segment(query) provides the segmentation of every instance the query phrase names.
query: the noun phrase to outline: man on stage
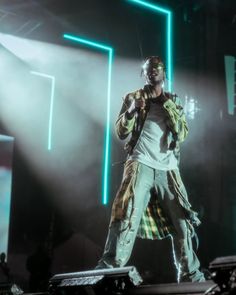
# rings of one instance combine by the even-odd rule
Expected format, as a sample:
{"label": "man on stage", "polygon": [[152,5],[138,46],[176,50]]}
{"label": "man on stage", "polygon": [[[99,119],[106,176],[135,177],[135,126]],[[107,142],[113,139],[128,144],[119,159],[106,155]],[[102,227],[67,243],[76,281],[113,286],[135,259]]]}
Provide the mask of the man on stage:
{"label": "man on stage", "polygon": [[187,136],[188,130],[183,109],[177,96],[164,91],[165,73],[164,64],[158,56],[150,56],[144,63],[142,70],[146,80],[146,84],[143,88],[126,95],[116,125],[116,130],[120,139],[126,139],[130,134],[130,140],[125,145],[128,155],[124,168],[123,179],[114,201],[108,235],[103,255],[96,268],[122,267],[127,263],[132,251],[136,236],[148,239],[162,239],[170,236],[172,243],[174,260],[177,271],[176,278],[178,282],[185,281],[205,281],[204,276],[199,269],[200,263],[192,247],[192,238],[195,233],[194,227],[200,224],[197,214],[191,208],[186,191],[179,172],[179,145]]}

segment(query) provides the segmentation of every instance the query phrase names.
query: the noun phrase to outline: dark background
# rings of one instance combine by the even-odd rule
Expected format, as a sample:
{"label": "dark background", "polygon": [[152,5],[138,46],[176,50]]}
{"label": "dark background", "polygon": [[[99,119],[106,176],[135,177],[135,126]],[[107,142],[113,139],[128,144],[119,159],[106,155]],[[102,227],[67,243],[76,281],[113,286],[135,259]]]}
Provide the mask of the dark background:
{"label": "dark background", "polygon": [[[215,257],[235,254],[236,248],[236,183],[236,138],[235,115],[229,115],[227,110],[226,87],[224,63],[224,55],[236,56],[236,6],[234,0],[222,1],[210,0],[204,1],[182,0],[161,0],[152,2],[173,10],[173,32],[174,90],[181,97],[191,95],[197,99],[200,109],[193,120],[189,120],[190,134],[182,148],[181,159],[182,176],[194,208],[199,212],[202,224],[198,230],[200,245],[198,253],[203,268],[207,268],[208,264]],[[25,266],[27,257],[33,253],[38,246],[45,243],[52,258],[51,273],[92,269],[102,253],[109,221],[111,199],[108,206],[102,206],[100,198],[101,175],[101,162],[100,158],[85,169],[83,176],[78,176],[75,189],[70,197],[79,200],[76,204],[58,208],[57,202],[62,202],[62,195],[58,200],[56,190],[50,190],[50,182],[45,185],[45,177],[40,177],[18,145],[19,135],[9,130],[3,119],[1,125],[3,134],[8,134],[15,137],[15,146],[13,162],[13,184],[10,235],[9,244],[9,264],[17,281],[26,284],[28,276]],[[62,46],[78,48],[78,45],[66,42],[62,37],[62,33],[71,33],[94,40],[101,40],[115,48],[115,59],[120,60],[137,61],[141,64],[145,56],[159,54],[165,61],[165,17],[144,9],[125,0],[79,1],[64,0],[32,1],[0,1],[0,13],[10,12],[3,22],[0,18],[0,32]],[[174,279],[174,270],[169,241],[143,241],[137,240],[130,264],[136,265],[142,274],[152,282],[168,282]],[[111,176],[110,193],[112,197],[120,184],[122,165],[111,166]],[[122,151],[122,144],[114,137],[112,141],[112,162],[123,161],[125,155]],[[111,98],[113,102],[117,84],[123,73],[116,71],[113,77]],[[94,136],[94,144],[96,145],[104,126],[98,126],[93,122],[98,131]],[[78,166],[86,150],[73,154],[73,159],[78,159]],[[77,161],[69,162],[63,163],[76,170]],[[53,184],[68,179],[63,176],[57,177]],[[118,112],[121,101],[115,103],[114,114]],[[26,28],[17,32],[17,28],[28,21]],[[68,190],[75,184],[71,183],[64,187]],[[121,92],[133,91],[132,87]],[[69,132],[76,133],[76,126]],[[129,75],[139,75],[139,72],[133,72]],[[51,164],[50,155],[45,158]],[[87,178],[87,189],[83,184]],[[111,122],[115,122],[115,114]],[[35,30],[29,31],[35,26]]]}

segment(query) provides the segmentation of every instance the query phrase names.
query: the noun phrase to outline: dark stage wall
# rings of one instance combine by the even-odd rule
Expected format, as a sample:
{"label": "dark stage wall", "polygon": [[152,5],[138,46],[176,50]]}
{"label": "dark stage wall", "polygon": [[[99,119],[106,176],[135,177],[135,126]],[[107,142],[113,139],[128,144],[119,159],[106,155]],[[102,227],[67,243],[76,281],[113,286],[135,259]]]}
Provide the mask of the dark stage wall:
{"label": "dark stage wall", "polygon": [[[15,137],[11,221],[9,247],[9,263],[16,280],[25,283],[29,274],[26,268],[26,262],[28,257],[45,246],[52,258],[51,273],[84,270],[94,267],[102,252],[106,236],[112,201],[122,176],[122,164],[111,166],[110,198],[108,206],[101,205],[102,175],[102,159],[106,118],[107,56],[102,52],[67,41],[62,38],[63,33],[70,33],[114,46],[114,56],[111,95],[111,159],[113,163],[125,160],[122,144],[116,137],[113,127],[122,102],[121,97],[126,93],[142,86],[144,81],[140,75],[140,68],[144,58],[150,55],[160,55],[166,60],[165,33],[166,18],[123,0],[97,1],[93,0],[83,1],[0,1],[0,9],[13,13],[0,22],[1,59],[5,64],[0,70],[1,132]],[[182,176],[194,208],[199,212],[202,224],[198,230],[200,244],[199,255],[203,268],[207,268],[210,261],[217,256],[232,255],[236,252],[235,225],[236,208],[235,163],[236,138],[235,115],[228,115],[224,59],[225,55],[236,56],[236,23],[235,19],[236,9],[234,1],[156,1],[152,3],[162,5],[173,10],[173,32],[174,90],[184,101],[187,95],[197,100],[199,110],[189,122],[190,135],[182,146],[181,159]],[[174,277],[174,267],[171,255],[170,241],[140,241],[136,243],[131,261],[150,282],[171,282]],[[52,141],[53,149],[47,152],[48,103],[51,83],[32,74],[32,70],[47,73],[56,78]],[[16,30],[28,21],[32,22],[32,30]],[[3,34],[13,34],[12,39]]]}

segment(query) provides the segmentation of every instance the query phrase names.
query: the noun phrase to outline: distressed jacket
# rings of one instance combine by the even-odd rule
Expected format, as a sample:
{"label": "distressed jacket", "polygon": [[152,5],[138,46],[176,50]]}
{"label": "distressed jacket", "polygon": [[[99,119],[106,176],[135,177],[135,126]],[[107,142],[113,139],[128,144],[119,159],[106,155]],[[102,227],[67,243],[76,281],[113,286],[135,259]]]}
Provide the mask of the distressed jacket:
{"label": "distressed jacket", "polygon": [[[131,134],[130,140],[125,144],[125,150],[129,153],[127,154],[131,154],[137,142],[142,130],[148,112],[150,107],[150,99],[154,99],[156,95],[155,94],[150,85],[145,85],[143,89],[140,89],[131,93],[127,94],[124,99],[122,107],[120,113],[116,122],[116,130],[117,134],[120,139],[125,139]],[[179,157],[179,143],[184,141],[188,133],[188,129],[183,108],[177,95],[167,92],[163,92],[162,98],[163,102],[163,107],[165,110],[167,115],[167,119],[166,123],[173,138],[173,142],[172,147],[177,158]],[[128,110],[132,103],[136,99],[140,99],[142,96],[146,101],[146,107],[135,114],[133,118],[130,119],[127,115]]]}

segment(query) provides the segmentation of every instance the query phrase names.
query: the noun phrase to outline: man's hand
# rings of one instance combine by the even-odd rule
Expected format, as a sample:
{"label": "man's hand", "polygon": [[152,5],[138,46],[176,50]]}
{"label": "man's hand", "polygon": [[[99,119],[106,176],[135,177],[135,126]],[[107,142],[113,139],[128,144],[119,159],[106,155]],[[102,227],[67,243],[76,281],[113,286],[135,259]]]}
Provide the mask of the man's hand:
{"label": "man's hand", "polygon": [[127,114],[128,118],[132,118],[136,112],[145,108],[146,107],[146,103],[145,99],[142,95],[142,92],[139,90],[134,93],[133,100],[128,110]]}

